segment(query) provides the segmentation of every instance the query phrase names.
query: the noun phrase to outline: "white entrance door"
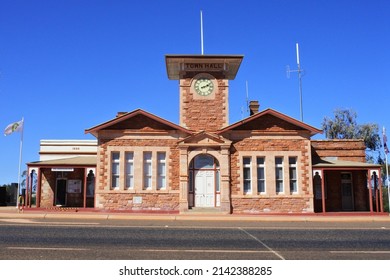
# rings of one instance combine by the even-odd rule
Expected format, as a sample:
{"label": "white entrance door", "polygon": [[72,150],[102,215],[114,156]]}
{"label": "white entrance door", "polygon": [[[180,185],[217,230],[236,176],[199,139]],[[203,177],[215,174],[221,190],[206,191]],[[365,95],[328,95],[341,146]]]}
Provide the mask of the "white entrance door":
{"label": "white entrance door", "polygon": [[195,207],[214,207],[215,205],[215,184],[214,171],[200,170],[199,170],[195,172]]}

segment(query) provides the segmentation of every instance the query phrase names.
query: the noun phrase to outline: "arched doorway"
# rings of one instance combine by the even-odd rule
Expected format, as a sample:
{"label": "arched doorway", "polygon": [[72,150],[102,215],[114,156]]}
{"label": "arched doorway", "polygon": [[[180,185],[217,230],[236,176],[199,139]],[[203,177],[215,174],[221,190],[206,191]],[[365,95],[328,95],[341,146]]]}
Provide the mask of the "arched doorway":
{"label": "arched doorway", "polygon": [[202,154],[197,156],[190,162],[189,169],[189,207],[216,207],[220,206],[220,168],[219,163],[213,156],[206,154]]}

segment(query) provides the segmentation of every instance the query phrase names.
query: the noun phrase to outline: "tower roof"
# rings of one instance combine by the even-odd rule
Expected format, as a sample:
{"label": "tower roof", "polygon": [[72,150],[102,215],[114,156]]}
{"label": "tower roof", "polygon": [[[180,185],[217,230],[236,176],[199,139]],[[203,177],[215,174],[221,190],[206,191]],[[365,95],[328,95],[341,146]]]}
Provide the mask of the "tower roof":
{"label": "tower roof", "polygon": [[204,72],[212,74],[219,77],[231,80],[235,79],[237,73],[241,63],[243,59],[243,55],[166,55],[165,57],[168,77],[171,80],[177,80],[188,77],[191,77],[200,72]]}

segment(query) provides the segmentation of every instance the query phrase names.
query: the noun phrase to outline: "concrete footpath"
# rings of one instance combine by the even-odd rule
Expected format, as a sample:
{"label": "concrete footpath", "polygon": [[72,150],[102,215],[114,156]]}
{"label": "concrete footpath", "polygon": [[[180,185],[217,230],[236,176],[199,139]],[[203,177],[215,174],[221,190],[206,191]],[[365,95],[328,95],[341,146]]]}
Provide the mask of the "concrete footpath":
{"label": "concrete footpath", "polygon": [[209,213],[205,212],[201,213],[171,214],[138,213],[110,212],[104,212],[93,210],[63,209],[65,210],[41,209],[27,209],[20,211],[14,206],[0,206],[0,219],[13,219],[17,218],[30,219],[79,219],[102,220],[187,220],[210,221],[260,221],[301,222],[378,222],[390,222],[390,217],[389,213],[377,213],[361,212],[314,214],[245,214],[244,215],[234,214],[229,215],[216,213]]}

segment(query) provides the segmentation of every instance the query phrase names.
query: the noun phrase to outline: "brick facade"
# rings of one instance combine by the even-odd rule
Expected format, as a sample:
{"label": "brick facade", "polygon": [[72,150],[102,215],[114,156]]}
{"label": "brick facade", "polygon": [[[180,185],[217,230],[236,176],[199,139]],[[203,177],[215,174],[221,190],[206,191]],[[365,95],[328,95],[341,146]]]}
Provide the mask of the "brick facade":
{"label": "brick facade", "polygon": [[41,204],[40,202],[41,207],[51,207],[55,204],[53,202],[55,201],[54,197],[55,189],[54,190],[55,182],[55,173],[51,172],[50,169],[45,168],[47,169],[40,170],[42,171],[41,176]]}
{"label": "brick facade", "polygon": [[[276,137],[263,136],[262,139],[245,138],[234,142],[231,157],[231,188],[233,212],[243,213],[248,212],[292,212],[296,213],[309,212],[313,212],[313,206],[311,202],[313,196],[311,180],[311,164],[310,143],[309,139],[284,136]],[[266,158],[267,172],[266,176],[268,185],[265,194],[244,194],[242,187],[242,164],[240,160],[243,156],[253,155],[256,156],[261,156]],[[274,157],[281,156],[285,157],[287,162],[289,156],[293,156],[298,158],[299,162],[298,166],[299,182],[299,188],[297,193],[291,194],[288,188],[288,183],[285,181],[285,186],[284,193],[275,193]],[[285,172],[289,169],[287,165]]]}
{"label": "brick facade", "polygon": [[[130,117],[123,116],[123,122],[117,122],[98,132],[99,146],[98,152],[97,181],[95,196],[95,208],[107,210],[140,211],[188,211],[194,203],[194,195],[189,193],[189,164],[197,155],[208,154],[215,158],[220,167],[220,192],[214,196],[221,200],[214,207],[223,209],[227,213],[310,213],[318,211],[318,201],[314,198],[313,185],[313,171],[312,162],[319,158],[334,158],[364,163],[364,144],[358,140],[317,141],[309,140],[313,129],[272,110],[266,110],[248,118],[244,121],[215,132],[206,132],[194,133],[188,130],[175,130],[163,121],[151,120],[149,113],[141,112],[136,114],[128,113]],[[123,177],[118,189],[111,189],[111,152],[118,152],[121,156],[121,170],[125,169],[124,154],[129,151],[133,152],[137,162],[135,169],[136,176],[142,178],[142,156],[144,152],[153,151],[153,153],[163,151],[167,156],[167,186],[163,189],[143,189],[143,182],[139,179],[133,189],[126,189]],[[336,173],[328,172],[326,176],[330,194],[326,211],[340,211],[340,171]],[[367,211],[367,191],[364,187],[366,171],[356,171],[353,175],[356,186],[354,192],[354,208],[358,211]],[[264,192],[259,192],[256,188],[256,161],[258,157],[264,158],[266,186]],[[244,157],[252,159],[251,175],[252,189],[249,193],[243,191],[244,180],[243,161]],[[276,158],[283,158],[283,190],[276,191]],[[296,171],[296,190],[290,190],[291,178],[290,159],[294,159]],[[136,119],[136,129],[130,126]]]}
{"label": "brick facade", "polygon": [[349,161],[364,162],[366,161],[365,150],[365,145],[363,140],[345,140],[347,139],[340,140],[335,139],[331,140],[311,140],[312,150],[313,156],[319,158],[323,158],[327,157],[336,158],[339,160]]}
{"label": "brick facade", "polygon": [[209,96],[201,97],[195,93],[193,86],[195,79],[188,78],[180,81],[180,125],[194,131],[216,131],[228,125],[228,80],[214,80],[215,86],[215,91]]}
{"label": "brick facade", "polygon": [[[162,127],[153,125],[153,128],[147,124],[154,123],[148,118],[136,116],[137,124],[148,129],[142,129],[125,134],[123,132],[115,133],[115,137],[113,138],[112,130],[108,131],[102,131],[100,134],[98,154],[97,182],[95,193],[96,208],[108,210],[129,210],[136,211],[140,210],[167,211],[178,211],[179,199],[179,150],[177,145],[178,137],[177,132],[162,132]],[[143,152],[152,152],[165,152],[167,156],[166,162],[167,168],[167,185],[165,189],[158,190],[154,187],[150,190],[143,189],[142,184],[142,158]],[[110,158],[111,152],[118,152],[122,155],[126,152],[134,152],[135,172],[138,179],[135,185],[132,189],[125,189],[123,179],[119,189],[111,189],[110,172],[111,159]],[[122,157],[120,166],[124,166],[124,161]],[[153,137],[147,135],[152,133]]]}

